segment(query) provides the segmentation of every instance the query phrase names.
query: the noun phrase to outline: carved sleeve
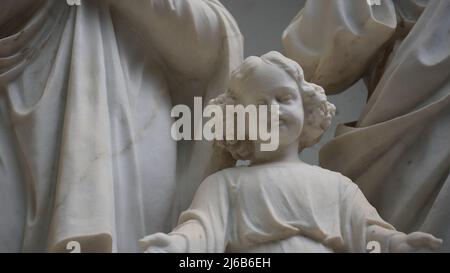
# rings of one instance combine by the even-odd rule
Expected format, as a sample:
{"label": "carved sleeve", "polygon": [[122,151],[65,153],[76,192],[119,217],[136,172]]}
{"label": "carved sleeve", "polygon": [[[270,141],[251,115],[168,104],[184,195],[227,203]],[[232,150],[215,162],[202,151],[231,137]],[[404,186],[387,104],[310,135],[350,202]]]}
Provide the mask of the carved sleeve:
{"label": "carved sleeve", "polygon": [[293,20],[283,33],[283,44],[286,55],[295,60],[302,66],[307,80],[322,86],[328,94],[338,93],[343,91],[361,78],[373,58],[386,41],[388,41],[395,31],[397,24],[395,8],[391,0],[380,0],[378,6],[375,0],[371,6],[368,1],[356,1],[338,0],[334,1],[322,0],[307,1],[306,5]]}

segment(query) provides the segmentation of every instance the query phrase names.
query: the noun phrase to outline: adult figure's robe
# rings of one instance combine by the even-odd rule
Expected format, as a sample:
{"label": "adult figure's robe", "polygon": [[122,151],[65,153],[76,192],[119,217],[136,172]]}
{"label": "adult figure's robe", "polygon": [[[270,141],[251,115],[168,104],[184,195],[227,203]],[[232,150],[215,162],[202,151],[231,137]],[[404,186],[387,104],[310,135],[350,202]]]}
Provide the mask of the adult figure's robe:
{"label": "adult figure's robe", "polygon": [[340,172],[355,181],[383,218],[404,232],[419,230],[430,233],[445,240],[442,250],[450,251],[450,125],[450,3],[446,1],[431,1],[426,5],[421,1],[408,0],[402,1],[381,1],[380,5],[369,6],[365,1],[359,1],[355,6],[353,1],[308,1],[284,33],[284,43],[287,55],[300,63],[309,79],[324,86],[326,91],[331,94],[343,91],[356,81],[365,77],[370,96],[361,116],[357,122],[338,126],[335,138],[320,149],[320,166]]}
{"label": "adult figure's robe", "polygon": [[[175,142],[171,136],[171,106],[182,103],[192,105],[194,96],[202,96],[205,102],[223,91],[231,70],[242,61],[242,38],[234,19],[217,0],[201,0],[82,1],[80,6],[71,6],[65,1],[8,1],[1,4],[5,11],[23,9],[15,17],[4,19],[10,15],[2,12],[0,50],[0,186],[1,239],[0,251],[65,251],[69,240],[81,243],[81,252],[94,251],[140,251],[137,240],[146,234],[170,230],[179,212],[188,206],[198,185],[206,175],[232,162],[212,152],[210,145],[204,142]],[[26,18],[19,23],[22,14]]]}

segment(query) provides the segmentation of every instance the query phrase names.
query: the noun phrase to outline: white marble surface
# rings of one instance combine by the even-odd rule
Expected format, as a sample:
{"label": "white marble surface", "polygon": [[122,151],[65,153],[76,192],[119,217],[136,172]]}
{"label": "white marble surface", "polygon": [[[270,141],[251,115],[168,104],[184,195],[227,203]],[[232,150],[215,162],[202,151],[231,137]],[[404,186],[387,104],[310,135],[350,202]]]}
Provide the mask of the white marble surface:
{"label": "white marble surface", "polygon": [[[0,214],[0,251],[63,251],[67,240],[80,240],[83,251],[138,251],[137,238],[158,231],[169,232],[180,212],[187,208],[198,185],[206,174],[232,164],[230,157],[215,163],[210,161],[211,150],[208,144],[176,143],[170,140],[171,119],[165,114],[173,104],[183,103],[190,104],[194,95],[203,95],[206,101],[224,90],[228,73],[242,61],[242,46],[238,27],[229,13],[214,0],[190,1],[124,1],[112,0],[84,1],[81,7],[69,7],[61,0],[49,8],[38,9],[51,1],[4,0],[0,12]],[[448,85],[446,79],[448,70],[448,7],[435,4],[425,19],[414,28],[428,1],[416,0],[395,1],[397,26],[393,32],[391,1],[382,1],[382,8],[353,5],[340,0],[334,2],[341,12],[317,22],[317,9],[310,12],[310,20],[295,18],[289,28],[292,44],[286,52],[303,65],[309,78],[326,86],[327,92],[347,91],[328,98],[337,106],[336,118],[320,142],[299,156],[307,162],[318,164],[318,150],[328,142],[321,154],[322,165],[350,176],[361,188],[383,217],[404,232],[420,229],[444,238],[444,252],[449,250],[448,164],[450,160],[448,147]],[[282,50],[280,35],[302,6],[305,1],[289,0],[282,5],[272,0],[223,1],[237,21],[246,39],[245,55],[259,55],[270,50]],[[344,56],[342,49],[349,55],[360,53],[359,64],[346,66],[348,78],[335,73],[344,62],[337,62],[336,56]],[[354,32],[364,40],[354,46],[329,47],[337,36],[347,42]],[[298,40],[296,24],[306,25],[308,41]],[[325,77],[309,72],[318,60],[323,63]],[[337,124],[358,120],[357,129],[339,125],[336,138],[332,138]],[[345,37],[330,35],[337,26],[350,29]],[[322,44],[314,56],[301,52],[312,44]],[[380,139],[382,143],[366,142],[358,150],[353,147],[361,139]],[[359,79],[363,74],[368,85],[370,102],[365,106],[367,90]],[[309,1],[310,7],[324,5],[321,0]],[[387,48],[379,46],[390,37],[394,37]],[[330,31],[310,31],[317,25]]]}
{"label": "white marble surface", "polygon": [[[282,5],[278,1],[268,0],[247,0],[243,1],[227,0],[221,1],[230,12],[236,20],[242,33],[245,38],[244,51],[244,56],[258,56],[272,50],[283,52],[282,40],[280,39],[283,32],[295,16],[303,7],[306,1],[300,0],[283,0]],[[367,100],[367,90],[362,80],[360,80],[345,91],[335,95],[328,96],[329,100],[337,107],[336,115],[332,122],[330,128],[321,139],[319,143],[305,150],[300,154],[300,158],[304,161],[311,164],[319,165],[319,149],[334,136],[336,128],[339,124],[356,121],[359,117]]]}
{"label": "white marble surface", "polygon": [[[320,165],[342,173],[355,181],[384,218],[403,231],[421,230],[432,233],[444,239],[443,251],[450,251],[449,231],[450,224],[448,195],[450,156],[449,136],[450,100],[449,78],[450,64],[449,57],[450,51],[450,4],[446,1],[423,1],[408,0],[402,1],[381,1],[381,6],[347,7],[345,1],[309,1],[287,29],[284,38],[289,56],[302,63],[313,81],[322,82],[331,86],[330,93],[342,92],[349,83],[364,76],[369,89],[369,98],[357,123],[339,125],[335,137],[320,149]],[[337,73],[322,74],[320,66],[329,70],[338,69],[343,63],[329,56],[344,55],[349,59],[372,60],[361,66],[350,66],[346,71],[352,80]],[[307,35],[315,32],[321,35],[312,35],[313,41],[339,41],[346,45],[334,47],[329,42],[324,45],[313,45]],[[332,21],[314,19],[321,18],[326,11],[345,24],[336,24]],[[361,50],[358,43],[351,42],[356,38],[362,43],[374,41],[367,51]],[[380,36],[378,32],[387,27],[391,28],[390,35]],[[366,21],[376,29],[365,29],[365,24],[354,24]],[[397,11],[394,15],[388,7],[394,7]],[[396,24],[391,24],[393,16]]]}
{"label": "white marble surface", "polygon": [[407,252],[437,250],[443,242],[429,234],[419,232],[404,234],[382,219],[366,199],[355,183],[338,173],[304,163],[298,159],[297,150],[306,148],[316,142],[329,126],[336,107],[328,102],[321,87],[305,81],[302,69],[298,64],[276,52],[272,51],[260,57],[249,57],[231,76],[231,86],[223,96],[228,96],[227,105],[241,104],[245,106],[267,104],[279,106],[280,132],[280,145],[276,151],[261,151],[261,139],[222,143],[228,151],[234,152],[240,142],[239,152],[246,146],[248,152],[238,155],[240,159],[251,160],[251,165],[247,167],[234,167],[219,171],[207,177],[200,186],[189,209],[182,213],[177,227],[170,234],[158,233],[147,236],[140,241],[143,248],[149,253],[168,252],[323,252],[368,252],[367,245],[371,242],[377,242],[381,252]]}
{"label": "white marble surface", "polygon": [[0,251],[65,251],[66,241],[75,240],[81,243],[81,251],[138,251],[137,239],[153,231],[168,230],[172,225],[173,217],[188,205],[197,186],[212,167],[220,169],[221,162],[216,163],[207,143],[177,143],[170,137],[170,110],[173,104],[191,103],[193,95],[212,97],[224,89],[230,71],[242,61],[242,40],[239,30],[232,17],[220,3],[214,0],[196,1],[175,0],[165,1],[81,1],[81,6],[68,6],[65,1],[24,1],[19,4],[30,13],[25,20],[23,10],[16,9],[17,1],[2,2],[2,11],[16,12],[13,27],[3,32],[0,42],[0,98],[1,112],[0,183],[2,224],[0,230]]}

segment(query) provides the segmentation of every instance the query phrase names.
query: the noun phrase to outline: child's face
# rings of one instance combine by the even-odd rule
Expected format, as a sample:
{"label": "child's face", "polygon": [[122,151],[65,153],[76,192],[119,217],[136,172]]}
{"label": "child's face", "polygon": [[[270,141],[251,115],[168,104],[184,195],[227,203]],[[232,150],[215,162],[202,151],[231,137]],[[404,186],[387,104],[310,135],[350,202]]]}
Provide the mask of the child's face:
{"label": "child's face", "polygon": [[236,94],[238,103],[245,106],[250,105],[267,105],[269,109],[271,105],[279,105],[279,142],[280,146],[288,145],[298,140],[303,127],[304,117],[302,99],[299,92],[297,83],[283,70],[273,65],[267,64],[262,64],[254,71],[239,83],[238,94]]}

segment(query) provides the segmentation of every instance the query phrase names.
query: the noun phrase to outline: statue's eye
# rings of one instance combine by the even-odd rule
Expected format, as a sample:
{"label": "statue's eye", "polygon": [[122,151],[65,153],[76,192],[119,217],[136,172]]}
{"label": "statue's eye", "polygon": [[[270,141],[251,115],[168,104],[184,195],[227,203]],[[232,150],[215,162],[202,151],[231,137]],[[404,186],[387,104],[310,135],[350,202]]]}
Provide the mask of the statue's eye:
{"label": "statue's eye", "polygon": [[277,100],[280,102],[288,102],[292,100],[293,98],[294,97],[290,94],[285,94],[281,96],[279,96]]}

